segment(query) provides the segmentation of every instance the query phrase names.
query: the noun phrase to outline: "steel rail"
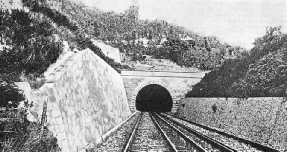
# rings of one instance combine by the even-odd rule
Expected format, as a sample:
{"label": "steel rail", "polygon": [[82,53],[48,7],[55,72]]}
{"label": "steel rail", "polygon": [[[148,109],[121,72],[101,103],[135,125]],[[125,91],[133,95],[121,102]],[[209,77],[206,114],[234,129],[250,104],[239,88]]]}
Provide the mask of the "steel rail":
{"label": "steel rail", "polygon": [[194,140],[187,136],[181,131],[165,120],[161,117],[156,116],[160,119],[172,129],[176,131],[180,136],[181,134],[181,138],[182,137],[198,150],[198,151],[203,152],[207,152],[204,148],[197,144]]}
{"label": "steel rail", "polygon": [[142,117],[142,113],[141,113],[137,120],[137,121],[130,136],[129,137],[129,141],[128,139],[124,146],[123,152],[127,152],[129,147],[130,147],[130,146],[132,142],[136,132],[138,128],[139,123]]}
{"label": "steel rail", "polygon": [[238,151],[226,145],[221,143],[216,140],[214,140],[214,139],[207,136],[193,129],[192,129],[189,127],[180,123],[169,118],[162,115],[161,115],[157,117],[161,117],[162,116],[166,118],[164,119],[169,119],[171,121],[184,129],[189,132],[193,134],[199,138],[203,140],[214,147],[217,148],[222,151],[227,152],[234,152]]}
{"label": "steel rail", "polygon": [[171,147],[172,147],[173,151],[178,152],[178,149],[177,151],[176,147],[172,142],[167,135],[163,130],[162,128],[154,118],[152,115],[152,114],[149,113],[149,114],[151,118],[154,123],[154,125],[155,123],[157,127],[163,135],[168,142]]}
{"label": "steel rail", "polygon": [[[136,134],[136,132],[138,129],[139,124],[142,118],[142,114],[144,113],[141,113],[136,123],[130,136],[128,141],[125,143],[124,147],[123,152],[128,152],[130,147],[131,147],[133,140]],[[178,152],[175,147],[175,146],[167,136],[159,125],[153,118],[151,115],[149,115],[156,126],[163,135],[164,137],[168,142],[168,143],[174,152]]]}
{"label": "steel rail", "polygon": [[[199,127],[205,129],[209,131],[215,132],[219,134],[238,141],[249,145],[252,147],[257,149],[260,150],[268,152],[279,152],[279,151],[270,147],[263,145],[260,144],[253,141],[252,141],[239,137],[236,136],[219,130],[206,126],[203,125],[189,120],[187,120],[171,114],[166,113],[164,113],[173,117],[189,123]],[[167,118],[167,116],[163,115],[162,116]]]}

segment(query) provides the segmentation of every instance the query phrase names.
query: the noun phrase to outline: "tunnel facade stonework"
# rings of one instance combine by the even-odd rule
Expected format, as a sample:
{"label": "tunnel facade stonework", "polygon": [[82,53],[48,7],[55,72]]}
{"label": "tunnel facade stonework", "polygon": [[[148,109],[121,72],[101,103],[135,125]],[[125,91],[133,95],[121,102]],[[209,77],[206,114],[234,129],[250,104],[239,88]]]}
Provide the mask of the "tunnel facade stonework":
{"label": "tunnel facade stonework", "polygon": [[183,72],[178,72],[156,71],[122,71],[121,75],[123,80],[125,89],[126,89],[126,93],[128,101],[131,111],[136,111],[136,97],[141,89],[148,85],[155,84],[159,85],[167,89],[171,95],[173,103],[172,109],[171,112],[176,112],[178,105],[180,99],[185,97],[185,95],[188,91],[192,89],[192,86],[199,82],[201,79],[205,74],[204,72],[189,72],[191,73]]}

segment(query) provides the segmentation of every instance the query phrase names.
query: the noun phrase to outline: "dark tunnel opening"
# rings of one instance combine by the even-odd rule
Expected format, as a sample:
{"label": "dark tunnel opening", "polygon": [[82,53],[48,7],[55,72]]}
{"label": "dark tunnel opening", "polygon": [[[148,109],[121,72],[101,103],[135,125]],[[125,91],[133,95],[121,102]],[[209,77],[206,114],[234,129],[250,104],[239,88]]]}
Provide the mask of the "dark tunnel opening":
{"label": "dark tunnel opening", "polygon": [[136,109],[140,111],[155,112],[170,112],[172,108],[172,98],[168,90],[165,88],[159,85],[155,84],[150,84],[141,89],[138,93],[136,97]]}

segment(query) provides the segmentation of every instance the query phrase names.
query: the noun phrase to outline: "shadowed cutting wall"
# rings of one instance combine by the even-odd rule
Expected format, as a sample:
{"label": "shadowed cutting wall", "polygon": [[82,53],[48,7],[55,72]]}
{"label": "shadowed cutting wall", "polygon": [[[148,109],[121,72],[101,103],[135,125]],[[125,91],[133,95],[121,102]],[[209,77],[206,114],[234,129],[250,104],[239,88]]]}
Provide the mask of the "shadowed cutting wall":
{"label": "shadowed cutting wall", "polygon": [[278,97],[259,97],[255,98],[249,98],[246,100],[242,100],[235,98],[228,98],[227,100],[224,98],[191,98],[181,99],[178,110],[178,116],[194,121],[198,123],[217,128],[219,128],[223,131],[264,144],[271,145],[278,149],[283,148],[279,151],[283,151],[287,149],[287,108],[286,99]]}

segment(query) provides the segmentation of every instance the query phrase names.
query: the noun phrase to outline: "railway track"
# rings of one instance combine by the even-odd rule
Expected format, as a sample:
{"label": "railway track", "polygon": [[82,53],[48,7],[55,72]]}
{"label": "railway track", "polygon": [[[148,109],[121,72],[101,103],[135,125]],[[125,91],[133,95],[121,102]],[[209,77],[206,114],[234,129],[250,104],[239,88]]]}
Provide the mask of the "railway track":
{"label": "railway track", "polygon": [[186,139],[191,142],[194,148],[190,150],[193,151],[204,151],[220,152],[222,151],[227,152],[232,152],[237,151],[225,145],[213,140],[210,138],[206,136],[201,135],[194,131],[186,130],[181,124],[177,124],[172,122],[165,118],[157,114],[154,114],[157,120],[162,121],[163,123],[162,125],[172,129],[173,130],[175,130],[180,134]]}
{"label": "railway track", "polygon": [[205,138],[193,132],[189,132],[179,125],[171,122],[165,118],[159,115],[152,113],[142,113],[142,115],[137,122],[130,137],[125,146],[123,151],[173,151],[177,152],[182,151],[182,152],[186,151],[191,152],[208,152],[206,151],[218,152],[222,151],[226,152],[230,152],[237,151],[225,145],[206,137]]}
{"label": "railway track", "polygon": [[205,126],[199,125],[168,114],[161,114],[153,113],[143,112],[138,114],[131,118],[131,121],[126,122],[110,139],[99,148],[94,149],[94,151],[119,151],[129,152],[146,151],[189,152],[246,152],[261,151],[272,152],[277,150],[258,144],[257,145],[249,141],[242,140],[236,139],[239,138],[231,135],[227,136],[225,132],[216,131]]}
{"label": "railway track", "polygon": [[125,145],[123,152],[130,151],[175,151],[172,144],[162,131],[157,125],[152,118],[149,113],[142,112],[140,117],[139,117],[137,122],[129,139]]}
{"label": "railway track", "polygon": [[205,141],[210,139],[218,143],[219,143],[228,147],[234,151],[249,152],[257,151],[272,152],[280,152],[277,150],[264,145],[235,136],[218,130],[213,128],[208,127],[200,124],[180,118],[170,114],[160,114],[158,116],[173,124],[179,125],[179,126],[188,132],[194,132],[200,136],[204,138],[207,137],[208,139],[204,139]]}

